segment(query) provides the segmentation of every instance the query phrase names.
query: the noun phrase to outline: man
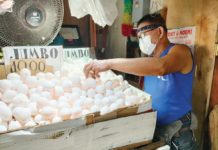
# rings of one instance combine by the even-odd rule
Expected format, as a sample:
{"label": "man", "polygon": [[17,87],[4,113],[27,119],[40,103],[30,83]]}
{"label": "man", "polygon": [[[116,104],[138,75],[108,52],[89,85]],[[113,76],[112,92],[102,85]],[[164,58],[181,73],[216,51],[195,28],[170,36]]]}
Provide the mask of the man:
{"label": "man", "polygon": [[191,102],[192,94],[192,86],[193,82],[194,64],[192,54],[189,48],[184,45],[170,43],[167,37],[167,30],[164,19],[162,18],[160,14],[149,14],[140,19],[137,26],[137,35],[139,39],[139,46],[142,52],[148,55],[149,57],[126,59],[122,58],[94,61],[88,64],[84,68],[84,72],[86,76],[91,75],[95,77],[99,77],[99,72],[105,71],[110,69],[119,71],[140,76],[145,76],[144,83],[144,90],[152,95],[152,106],[154,110],[157,110],[157,127],[156,136],[163,137],[170,146],[171,144],[171,149],[188,150],[195,149],[195,141],[191,127],[191,114],[192,106]]}

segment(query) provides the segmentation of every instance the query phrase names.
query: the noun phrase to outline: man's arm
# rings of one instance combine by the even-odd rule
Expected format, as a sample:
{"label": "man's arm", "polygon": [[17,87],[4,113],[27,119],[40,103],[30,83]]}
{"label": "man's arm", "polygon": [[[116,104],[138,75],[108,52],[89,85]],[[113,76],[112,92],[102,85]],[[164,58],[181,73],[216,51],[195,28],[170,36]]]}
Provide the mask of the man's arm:
{"label": "man's arm", "polygon": [[152,57],[136,58],[124,58],[110,59],[97,61],[93,61],[92,63],[86,65],[84,69],[86,75],[87,77],[90,73],[94,76],[98,76],[98,73],[104,71],[111,69],[123,72],[140,76],[149,75],[164,75],[170,73],[179,71],[182,73],[186,73],[190,71],[192,67],[192,59],[190,51],[187,46],[179,45],[175,45],[170,51],[167,55],[161,58]]}

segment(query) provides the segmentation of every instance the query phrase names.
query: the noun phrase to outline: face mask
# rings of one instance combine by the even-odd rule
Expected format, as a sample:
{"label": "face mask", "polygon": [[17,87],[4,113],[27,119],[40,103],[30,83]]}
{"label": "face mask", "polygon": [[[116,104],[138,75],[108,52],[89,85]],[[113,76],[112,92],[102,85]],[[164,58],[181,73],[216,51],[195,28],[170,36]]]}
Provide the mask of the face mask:
{"label": "face mask", "polygon": [[154,44],[151,42],[151,38],[148,34],[148,36],[145,36],[139,39],[139,45],[140,49],[144,54],[151,55],[153,52],[156,46],[156,44]]}

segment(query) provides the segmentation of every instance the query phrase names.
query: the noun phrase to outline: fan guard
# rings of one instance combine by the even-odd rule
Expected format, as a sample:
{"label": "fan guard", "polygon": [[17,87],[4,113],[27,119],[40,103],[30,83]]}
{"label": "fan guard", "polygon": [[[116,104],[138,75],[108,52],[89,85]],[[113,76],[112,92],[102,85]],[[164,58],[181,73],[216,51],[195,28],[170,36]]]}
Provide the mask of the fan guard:
{"label": "fan guard", "polygon": [[0,47],[9,46],[15,46],[36,45],[47,45],[52,42],[58,33],[61,27],[63,20],[64,13],[63,0],[15,0],[15,4],[14,4],[12,13],[5,13],[4,15],[0,15]]}

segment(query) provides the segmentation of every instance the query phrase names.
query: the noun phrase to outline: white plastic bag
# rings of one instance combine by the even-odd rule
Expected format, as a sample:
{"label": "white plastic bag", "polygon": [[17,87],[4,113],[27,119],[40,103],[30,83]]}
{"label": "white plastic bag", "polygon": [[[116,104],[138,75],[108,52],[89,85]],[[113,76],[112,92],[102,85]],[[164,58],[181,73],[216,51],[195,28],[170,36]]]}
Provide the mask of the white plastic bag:
{"label": "white plastic bag", "polygon": [[106,25],[112,25],[118,14],[118,11],[116,5],[116,1],[118,0],[68,0],[70,8],[71,13],[71,17],[72,16],[79,18],[83,17],[88,14],[90,14],[92,17],[95,23],[99,25],[104,27]]}
{"label": "white plastic bag", "polygon": [[0,15],[5,13],[8,12],[12,12],[12,8],[14,4],[14,1],[12,0],[0,0]]}

